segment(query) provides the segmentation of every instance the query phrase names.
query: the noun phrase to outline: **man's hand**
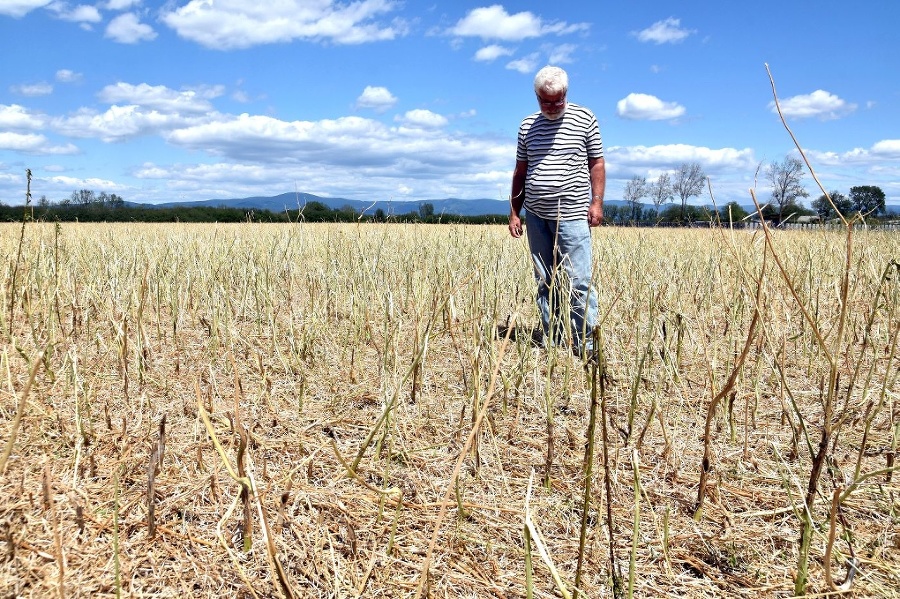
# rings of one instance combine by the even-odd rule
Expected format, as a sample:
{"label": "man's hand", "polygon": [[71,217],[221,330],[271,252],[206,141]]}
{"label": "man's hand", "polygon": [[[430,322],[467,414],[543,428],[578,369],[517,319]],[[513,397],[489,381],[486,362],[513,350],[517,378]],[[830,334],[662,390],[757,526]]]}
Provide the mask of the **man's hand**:
{"label": "man's hand", "polygon": [[596,227],[602,224],[603,218],[603,208],[602,201],[593,201],[590,205],[588,213],[588,221],[590,227]]}
{"label": "man's hand", "polygon": [[517,214],[511,213],[509,217],[509,223],[508,227],[510,233],[513,238],[519,238],[523,235],[523,231],[521,219]]}

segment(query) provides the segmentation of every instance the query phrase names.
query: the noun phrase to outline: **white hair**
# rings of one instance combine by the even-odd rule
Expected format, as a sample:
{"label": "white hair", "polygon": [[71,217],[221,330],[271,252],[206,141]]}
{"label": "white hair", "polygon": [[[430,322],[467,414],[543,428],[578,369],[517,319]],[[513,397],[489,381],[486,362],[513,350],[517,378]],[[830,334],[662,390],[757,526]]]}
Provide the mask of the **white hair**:
{"label": "white hair", "polygon": [[534,79],[534,89],[536,93],[543,91],[553,94],[567,92],[568,88],[568,75],[563,69],[553,66],[546,66],[539,70]]}

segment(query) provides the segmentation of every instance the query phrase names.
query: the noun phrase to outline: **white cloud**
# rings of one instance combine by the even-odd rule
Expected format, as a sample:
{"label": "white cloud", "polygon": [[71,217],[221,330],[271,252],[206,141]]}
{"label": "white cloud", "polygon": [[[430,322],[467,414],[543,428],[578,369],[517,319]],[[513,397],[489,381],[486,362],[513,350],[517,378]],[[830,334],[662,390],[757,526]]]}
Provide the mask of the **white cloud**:
{"label": "white cloud", "polygon": [[571,56],[577,48],[577,46],[570,44],[563,44],[551,49],[549,56],[548,63],[554,65],[566,64],[572,62]]}
{"label": "white cloud", "polygon": [[51,94],[53,91],[53,86],[45,82],[40,82],[33,84],[23,84],[11,86],[11,91],[20,95],[31,97],[43,96]]}
{"label": "white cloud", "polygon": [[673,119],[681,116],[687,111],[684,107],[674,102],[665,102],[654,96],[640,93],[632,93],[617,102],[617,113],[619,117],[631,120],[664,120]]}
{"label": "white cloud", "polygon": [[58,82],[65,83],[74,83],[80,81],[83,77],[81,73],[74,72],[68,69],[61,69],[56,72],[55,78]]}
{"label": "white cloud", "polygon": [[145,83],[137,85],[120,82],[114,85],[107,86],[97,95],[101,101],[111,104],[131,104],[166,113],[177,113],[200,114],[210,112],[213,108],[208,100],[221,96],[225,90],[220,86],[209,87],[196,90],[177,91],[162,85],[156,86],[151,86]]}
{"label": "white cloud", "polygon": [[[419,123],[419,128],[389,127],[375,120],[358,117],[343,117],[333,120],[287,122],[265,116],[244,114],[225,120],[188,127],[170,132],[166,137],[170,144],[189,149],[203,151],[243,163],[252,162],[334,169],[352,167],[357,174],[369,174],[380,177],[416,178],[427,175],[433,180],[438,172],[443,175],[456,174],[463,170],[481,172],[484,168],[499,169],[508,168],[510,156],[514,155],[514,144],[501,144],[470,136],[449,133],[442,128],[434,128],[443,117],[423,110],[406,113],[409,120]],[[432,128],[421,128],[422,123],[430,124]]]}
{"label": "white cloud", "polygon": [[71,9],[68,4],[64,2],[54,2],[47,7],[55,13],[57,17],[63,20],[75,22],[87,25],[100,22],[102,19],[100,12],[95,6],[87,5],[78,5]]}
{"label": "white cloud", "polygon": [[539,17],[530,12],[525,11],[509,15],[501,4],[473,9],[454,26],[447,31],[452,35],[464,37],[479,37],[483,39],[495,39],[507,41],[515,41],[552,34],[560,35],[572,33],[588,29],[589,25],[585,23],[569,24],[562,22],[554,22],[546,23]]}
{"label": "white cloud", "polygon": [[897,158],[900,158],[900,139],[894,139],[892,140],[883,140],[878,142],[872,146],[872,153],[874,154]]}
{"label": "white cloud", "polygon": [[532,74],[536,72],[539,64],[540,55],[537,53],[532,53],[525,57],[511,61],[506,66],[507,69],[517,71],[524,74]]}
{"label": "white cloud", "polygon": [[673,43],[677,43],[682,41],[696,31],[681,27],[680,19],[670,17],[664,20],[656,22],[649,27],[638,32],[633,33],[640,42],[652,42],[656,44]]}
{"label": "white cloud", "polygon": [[10,16],[16,18],[22,17],[33,10],[46,6],[53,0],[3,0],[0,4],[0,15]]}
{"label": "white cloud", "polygon": [[398,100],[387,88],[378,86],[366,86],[362,93],[357,99],[355,105],[358,108],[367,108],[372,109],[378,112],[382,112],[392,107]]}
{"label": "white cloud", "polygon": [[75,189],[88,189],[110,191],[117,191],[123,187],[112,181],[98,178],[78,178],[67,176],[53,176],[47,180],[64,188]]}
{"label": "white cloud", "polygon": [[399,5],[392,0],[362,0],[342,5],[332,0],[282,0],[278,2],[246,2],[242,0],[190,0],[187,4],[162,13],[161,20],[183,37],[210,48],[223,50],[245,48],[265,44],[289,42],[298,39],[313,41],[328,41],[339,44],[358,44],[377,41],[392,40],[407,33],[407,24],[397,18],[388,25],[378,22],[376,18],[392,11]]}
{"label": "white cloud", "polygon": [[[809,94],[796,96],[780,101],[781,110],[785,117],[804,118],[816,117],[822,120],[832,120],[840,118],[856,110],[857,105],[849,103],[835,95],[823,90],[817,90]],[[769,103],[770,110],[777,113],[777,108],[774,101]]]}
{"label": "white cloud", "polygon": [[674,168],[685,162],[698,162],[708,171],[746,170],[755,168],[756,162],[752,149],[747,148],[740,150],[733,148],[710,149],[706,147],[683,144],[670,144],[668,145],[646,146],[641,145],[628,147],[618,146],[609,148],[607,152],[612,156],[610,160],[627,166],[660,167]]}
{"label": "white cloud", "polygon": [[513,50],[499,45],[494,44],[482,48],[477,51],[474,57],[475,61],[490,62],[498,58],[504,56],[509,56],[513,54]]}
{"label": "white cloud", "polygon": [[123,106],[115,105],[102,113],[86,109],[81,110],[70,116],[56,119],[52,123],[53,128],[60,133],[74,137],[87,138],[98,138],[105,142],[117,142],[143,135],[156,134],[195,124],[223,118],[216,113],[204,114],[192,117],[163,112],[153,109],[145,109],[136,105]]}
{"label": "white cloud", "polygon": [[48,139],[43,135],[30,133],[26,134],[7,132],[0,132],[0,150],[5,150],[24,153],[32,155],[47,155],[74,154],[78,152],[77,147],[72,144],[68,144],[64,146],[57,146],[51,145]]}
{"label": "white cloud", "polygon": [[424,109],[415,109],[407,112],[404,115],[395,117],[395,121],[402,123],[407,126],[414,128],[431,129],[441,128],[447,125],[448,121],[446,117]]}
{"label": "white cloud", "polygon": [[812,163],[832,167],[838,167],[850,165],[863,166],[874,168],[881,166],[886,162],[900,161],[900,139],[890,139],[877,142],[869,148],[857,148],[844,152],[805,150]]}
{"label": "white cloud", "polygon": [[130,8],[135,7],[141,4],[141,0],[108,0],[105,5],[106,10],[121,11],[126,10]]}
{"label": "white cloud", "polygon": [[120,43],[131,44],[135,44],[142,41],[149,41],[156,38],[157,34],[151,26],[140,22],[139,17],[134,13],[129,12],[119,15],[111,20],[106,29],[105,37],[109,38]]}
{"label": "white cloud", "polygon": [[0,105],[0,130],[11,131],[37,130],[43,128],[46,122],[45,116],[37,115],[32,113],[22,106],[13,104],[14,105]]}

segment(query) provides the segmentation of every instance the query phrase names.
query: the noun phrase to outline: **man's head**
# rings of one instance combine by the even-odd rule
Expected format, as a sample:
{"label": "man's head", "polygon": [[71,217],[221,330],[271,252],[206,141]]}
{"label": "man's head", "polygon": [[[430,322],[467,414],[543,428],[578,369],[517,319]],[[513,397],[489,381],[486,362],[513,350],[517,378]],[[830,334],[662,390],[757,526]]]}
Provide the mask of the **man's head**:
{"label": "man's head", "polygon": [[564,114],[566,106],[566,96],[568,88],[568,75],[562,68],[551,66],[544,66],[537,74],[534,80],[534,88],[540,107],[541,113],[547,118],[553,120],[559,119]]}

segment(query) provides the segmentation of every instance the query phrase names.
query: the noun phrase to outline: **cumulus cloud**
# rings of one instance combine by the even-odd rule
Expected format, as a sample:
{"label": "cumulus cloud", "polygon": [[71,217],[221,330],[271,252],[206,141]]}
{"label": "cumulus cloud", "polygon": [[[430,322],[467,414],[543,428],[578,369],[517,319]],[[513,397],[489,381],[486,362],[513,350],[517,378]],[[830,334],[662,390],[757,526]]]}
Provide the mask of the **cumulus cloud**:
{"label": "cumulus cloud", "polygon": [[509,56],[513,54],[513,50],[500,45],[493,44],[482,48],[477,51],[474,57],[476,61],[489,62],[493,61],[503,56]]}
{"label": "cumulus cloud", "polygon": [[19,105],[14,104],[12,105],[0,105],[0,131],[16,131],[37,130],[43,128],[46,123],[45,117],[32,113],[25,108]]}
{"label": "cumulus cloud", "polygon": [[47,6],[52,0],[6,0],[0,3],[0,15],[4,15],[18,18],[23,16],[35,9]]}
{"label": "cumulus cloud", "polygon": [[[822,120],[832,120],[840,118],[856,110],[857,105],[849,103],[835,95],[823,90],[817,90],[809,94],[795,96],[780,101],[781,110],[786,117],[803,118],[818,118]],[[777,113],[777,108],[774,101],[769,103],[770,110]]]}
{"label": "cumulus cloud", "polygon": [[73,189],[100,189],[115,192],[123,187],[112,181],[99,178],[79,178],[67,176],[53,176],[47,180],[64,188]]}
{"label": "cumulus cloud", "polygon": [[569,24],[565,22],[545,22],[539,17],[530,12],[525,11],[514,14],[508,14],[502,5],[494,5],[489,7],[475,8],[448,30],[449,34],[461,37],[478,37],[484,39],[494,39],[506,41],[515,41],[548,35],[560,35],[573,33],[588,29],[589,25],[585,23]]}
{"label": "cumulus cloud", "polygon": [[706,171],[754,169],[756,165],[753,150],[749,148],[742,149],[728,148],[713,149],[705,147],[682,144],[667,144],[669,145],[646,146],[641,145],[628,147],[617,146],[608,149],[608,153],[615,158],[609,162],[617,162],[627,166],[656,167],[668,167],[673,168],[685,162],[698,162]]}
{"label": "cumulus cloud", "polygon": [[75,22],[88,26],[91,24],[100,22],[102,19],[100,12],[95,6],[89,5],[78,5],[74,7],[70,7],[67,3],[61,2],[54,2],[47,7],[55,13],[57,17],[63,20]]}
{"label": "cumulus cloud", "polygon": [[399,122],[409,127],[427,129],[436,129],[445,126],[448,122],[447,118],[439,114],[423,109],[416,109],[406,112],[404,115],[395,117],[395,121]]}
{"label": "cumulus cloud", "polygon": [[[405,120],[419,123],[419,128],[389,127],[378,121],[354,116],[322,121],[284,121],[266,116],[245,114],[225,120],[187,127],[173,131],[166,136],[168,143],[184,148],[203,151],[239,162],[298,164],[328,167],[354,168],[358,172],[379,172],[379,176],[399,176],[404,179],[420,176],[421,172],[452,171],[459,168],[480,169],[487,167],[506,168],[515,147],[473,137],[450,133],[436,126],[444,117],[422,110],[408,112]],[[423,123],[431,126],[422,128]]]}
{"label": "cumulus cloud", "polygon": [[570,44],[563,44],[550,49],[548,63],[554,65],[566,64],[572,62],[571,56],[577,48],[577,46]]}
{"label": "cumulus cloud", "polygon": [[875,154],[888,156],[896,158],[900,158],[900,139],[896,139],[892,140],[883,140],[878,142],[872,146],[872,152]]}
{"label": "cumulus cloud", "polygon": [[111,104],[131,104],[165,113],[186,113],[191,114],[206,113],[213,110],[209,100],[221,96],[225,90],[220,86],[207,87],[196,90],[177,91],[162,85],[154,86],[144,83],[136,85],[120,82],[106,87],[97,95],[101,101]]}
{"label": "cumulus cloud", "polygon": [[857,148],[844,152],[807,150],[808,155],[814,163],[832,167],[837,167],[850,165],[867,166],[874,168],[882,165],[887,162],[900,161],[900,139],[879,140],[869,148]]}
{"label": "cumulus cloud", "polygon": [[73,83],[81,81],[82,77],[83,77],[81,73],[74,72],[68,69],[61,69],[56,72],[55,78],[58,82],[65,83]]}
{"label": "cumulus cloud", "polygon": [[40,83],[14,85],[9,88],[14,93],[25,96],[30,97],[46,96],[53,92],[53,86],[45,82],[38,82]]}
{"label": "cumulus cloud", "polygon": [[524,74],[532,74],[536,72],[540,63],[540,55],[537,53],[532,53],[527,56],[511,61],[506,66],[507,69],[517,71]]}
{"label": "cumulus cloud", "polygon": [[673,119],[681,116],[687,111],[684,107],[674,102],[665,102],[654,96],[640,93],[632,93],[617,102],[617,113],[619,117],[631,120],[664,120]]}
{"label": "cumulus cloud", "polygon": [[378,18],[392,11],[399,5],[392,0],[361,0],[351,3],[339,3],[334,0],[283,0],[279,2],[246,2],[242,0],[191,0],[187,4],[171,10],[164,11],[160,19],[184,38],[213,49],[229,50],[265,44],[290,42],[294,40],[325,41],[340,44],[358,44],[377,41],[391,40],[406,34],[408,27],[400,18],[388,24],[380,22]]}
{"label": "cumulus cloud", "polygon": [[357,99],[355,105],[358,108],[365,108],[372,109],[378,112],[384,112],[396,104],[397,99],[386,87],[376,86],[366,86],[362,93]]}
{"label": "cumulus cloud", "polygon": [[108,0],[105,4],[105,8],[108,10],[117,11],[121,11],[126,10],[130,8],[138,6],[141,4],[141,0]]}
{"label": "cumulus cloud", "polygon": [[9,132],[0,132],[0,150],[5,150],[17,152],[33,155],[49,155],[74,154],[78,152],[77,147],[72,144],[62,145],[52,145],[48,139],[43,135],[31,133],[24,134]]}
{"label": "cumulus cloud", "polygon": [[138,16],[134,13],[129,12],[120,15],[112,19],[106,28],[105,37],[109,38],[117,42],[127,44],[134,44],[144,41],[149,41],[154,39],[158,36],[151,26],[141,22]]}
{"label": "cumulus cloud", "polygon": [[88,109],[83,109],[70,116],[54,119],[52,125],[55,130],[69,136],[83,138],[98,138],[105,142],[118,142],[144,135],[159,134],[181,127],[212,121],[222,118],[218,113],[182,114],[158,110],[133,104],[121,106],[113,105],[103,113]]}
{"label": "cumulus cloud", "polygon": [[673,43],[677,43],[682,41],[696,31],[681,27],[680,19],[671,17],[664,20],[658,21],[649,27],[632,34],[641,42],[651,42],[656,44]]}

